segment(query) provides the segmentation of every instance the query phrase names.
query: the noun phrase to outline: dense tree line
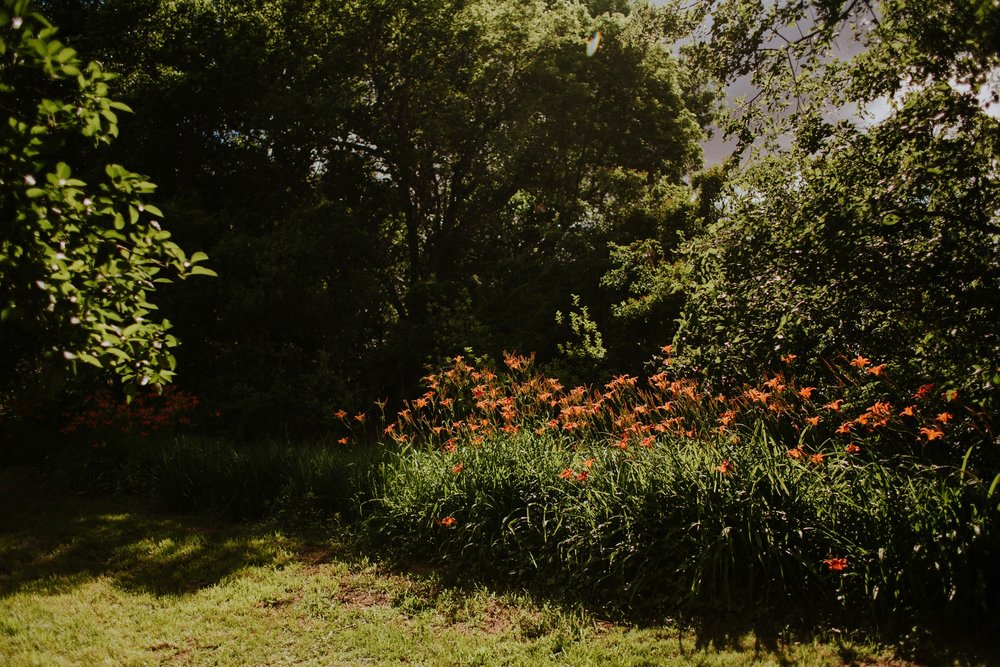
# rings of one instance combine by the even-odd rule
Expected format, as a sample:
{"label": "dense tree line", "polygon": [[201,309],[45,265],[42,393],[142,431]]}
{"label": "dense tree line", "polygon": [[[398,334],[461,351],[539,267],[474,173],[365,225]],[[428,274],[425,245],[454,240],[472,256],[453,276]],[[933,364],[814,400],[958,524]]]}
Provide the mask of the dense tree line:
{"label": "dense tree line", "polygon": [[[662,344],[675,341],[682,369],[720,379],[739,379],[789,353],[815,358],[860,352],[909,365],[915,374],[942,374],[985,399],[996,386],[998,313],[997,123],[975,94],[996,84],[998,11],[993,2],[753,2],[722,0],[652,6],[627,1],[403,0],[143,1],[44,0],[36,6],[60,28],[59,40],[118,76],[112,94],[135,112],[118,117],[121,138],[89,156],[92,164],[120,163],[147,175],[179,247],[204,250],[219,278],[166,285],[158,301],[180,341],[180,380],[245,429],[318,426],[334,408],[407,393],[427,367],[454,353],[498,356],[502,350],[535,351],[550,370],[578,380],[598,380],[607,372],[636,371]],[[770,156],[702,171],[699,142],[712,122],[719,86],[747,74],[759,93],[720,124],[747,145],[764,141]],[[830,109],[884,98],[896,100],[890,118],[873,125],[831,120]],[[829,58],[841,35],[852,31],[861,53],[848,61]],[[34,360],[27,343],[10,369]],[[25,378],[8,378],[8,394]]]}
{"label": "dense tree line", "polygon": [[[600,318],[611,303],[596,287],[608,263],[607,242],[641,236],[660,209],[685,196],[682,179],[699,166],[698,140],[709,113],[708,98],[662,41],[680,26],[668,11],[627,5],[502,2],[213,3],[113,2],[43,2],[64,39],[119,74],[117,93],[136,112],[122,121],[124,138],[113,145],[116,157],[151,175],[171,227],[184,245],[206,250],[220,279],[169,291],[164,306],[184,343],[184,383],[215,399],[238,419],[251,415],[293,422],[313,419],[331,406],[406,391],[430,364],[464,349],[495,356],[504,349],[535,350],[548,359],[572,332],[555,324],[555,311],[571,309],[574,293]],[[636,347],[627,362],[639,364],[649,350]],[[587,57],[587,39],[601,40],[595,54]],[[577,373],[593,369],[581,361]]]}

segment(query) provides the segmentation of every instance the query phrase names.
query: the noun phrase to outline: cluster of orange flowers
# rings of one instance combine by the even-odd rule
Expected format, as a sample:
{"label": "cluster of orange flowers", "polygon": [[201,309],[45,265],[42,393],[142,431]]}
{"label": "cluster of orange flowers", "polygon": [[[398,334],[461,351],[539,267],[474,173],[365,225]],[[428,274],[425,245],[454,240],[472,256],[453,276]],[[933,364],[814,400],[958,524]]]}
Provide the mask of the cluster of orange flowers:
{"label": "cluster of orange flowers", "polygon": [[[795,445],[785,450],[788,461],[821,468],[834,451],[855,456],[870,439],[884,433],[928,443],[945,438],[945,430],[956,418],[952,412],[940,409],[940,401],[956,401],[956,392],[935,393],[933,384],[925,384],[912,394],[912,402],[899,409],[887,399],[876,400],[869,405],[853,405],[835,394],[848,384],[888,383],[888,364],[874,364],[860,354],[849,362],[844,372],[849,374],[827,389],[796,385],[787,369],[764,378],[757,386],[744,386],[730,396],[710,393],[693,380],[669,376],[671,347],[665,346],[662,371],[643,379],[625,374],[615,377],[602,387],[565,387],[557,380],[533,372],[533,357],[504,354],[506,372],[474,367],[458,356],[450,367],[424,378],[426,392],[405,404],[394,421],[383,427],[384,436],[401,446],[436,447],[453,458],[448,462],[454,475],[463,473],[462,448],[479,446],[503,434],[529,433],[540,438],[556,438],[575,451],[585,447],[596,455],[602,443],[613,453],[669,445],[680,440],[709,440],[738,443],[743,426],[762,422]],[[568,481],[587,482],[596,459],[590,458],[577,465],[563,469],[557,476]],[[365,425],[366,414],[351,415],[342,410],[334,415],[352,427]],[[727,458],[713,467],[725,478],[739,473]],[[789,367],[796,357],[787,355],[781,359]]]}
{"label": "cluster of orange flowers", "polygon": [[[506,372],[472,366],[459,356],[449,368],[425,377],[426,392],[403,406],[393,422],[384,427],[384,435],[399,445],[439,448],[446,456],[453,475],[461,475],[466,467],[462,454],[465,448],[479,446],[503,434],[525,433],[541,438],[555,438],[572,451],[594,454],[554,473],[560,479],[576,484],[586,483],[595,472],[603,442],[605,456],[620,455],[632,456],[646,448],[676,445],[678,440],[738,443],[745,426],[765,422],[793,446],[785,450],[788,463],[822,468],[831,455],[855,456],[882,434],[928,443],[944,438],[946,429],[956,422],[957,405],[942,411],[942,404],[956,401],[957,393],[935,391],[935,386],[927,383],[911,393],[889,392],[889,367],[857,355],[842,371],[852,375],[825,388],[796,385],[788,368],[763,379],[757,386],[744,386],[728,396],[709,392],[693,380],[669,376],[670,350],[666,347],[662,370],[644,379],[628,375],[616,376],[602,387],[565,387],[557,380],[533,372],[531,357],[505,355]],[[867,389],[852,395],[903,395],[913,398],[898,408],[887,397],[865,403],[835,395],[846,386],[862,386]],[[714,462],[712,471],[725,478],[740,474],[730,458]],[[831,573],[847,570],[847,559],[831,557],[822,562]],[[337,417],[361,425],[365,416],[339,412]],[[440,527],[454,528],[457,519],[449,515],[435,520]],[[793,354],[782,360],[791,366]]]}
{"label": "cluster of orange flowers", "polygon": [[67,434],[86,432],[113,431],[128,434],[136,434],[145,437],[158,430],[189,427],[194,425],[193,414],[200,402],[198,397],[190,393],[169,384],[158,393],[153,389],[139,395],[129,403],[115,398],[106,390],[99,391],[89,399],[89,409],[71,414],[60,432]]}
{"label": "cluster of orange flowers", "polygon": [[[798,386],[781,371],[756,386],[746,386],[733,396],[706,393],[695,380],[671,378],[666,370],[642,379],[627,375],[617,376],[601,388],[582,387],[566,388],[557,380],[531,372],[533,357],[506,354],[507,373],[473,367],[457,356],[450,368],[425,377],[426,393],[406,404],[396,415],[396,420],[384,427],[384,435],[398,444],[430,444],[454,453],[461,446],[477,446],[500,434],[530,432],[538,436],[560,437],[571,443],[604,442],[613,449],[626,451],[635,446],[652,447],[674,439],[725,438],[738,442],[740,425],[762,420],[785,424],[799,434],[796,446],[787,450],[787,458],[821,466],[829,452],[809,449],[807,434],[828,430],[833,439],[816,437],[810,441],[824,443],[843,436],[842,451],[852,455],[862,451],[859,442],[886,429],[915,433],[927,443],[944,438],[946,426],[956,418],[950,411],[934,411],[929,416],[921,405],[935,399],[932,385],[923,385],[912,395],[915,402],[899,410],[886,399],[854,408],[855,417],[845,418],[845,398],[829,396],[815,386]],[[848,364],[870,381],[884,381],[888,373],[886,363],[876,365],[859,354]],[[725,475],[733,474],[732,464],[725,460],[715,470]],[[572,478],[585,480],[585,471],[572,471]],[[953,391],[941,396],[948,402],[958,398]],[[363,412],[350,420],[361,425],[365,419]],[[347,412],[339,411],[336,416],[348,422]],[[791,365],[795,355],[787,355],[782,360]],[[669,365],[669,345],[662,362]]]}

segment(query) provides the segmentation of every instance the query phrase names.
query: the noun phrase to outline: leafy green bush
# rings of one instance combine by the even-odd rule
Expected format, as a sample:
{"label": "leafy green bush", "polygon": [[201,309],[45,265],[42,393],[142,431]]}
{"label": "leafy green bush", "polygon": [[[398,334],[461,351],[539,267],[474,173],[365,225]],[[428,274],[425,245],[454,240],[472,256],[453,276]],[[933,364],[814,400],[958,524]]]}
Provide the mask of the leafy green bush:
{"label": "leafy green bush", "polygon": [[725,216],[687,246],[687,261],[692,272],[677,342],[681,364],[715,378],[747,379],[789,353],[812,359],[832,359],[843,350],[862,351],[874,358],[895,362],[896,378],[943,377],[981,404],[996,405],[1000,369],[1000,263],[996,262],[1000,231],[996,169],[998,121],[983,114],[973,100],[944,86],[911,93],[895,116],[866,131],[844,128],[815,145],[760,163],[731,185],[725,199]]}

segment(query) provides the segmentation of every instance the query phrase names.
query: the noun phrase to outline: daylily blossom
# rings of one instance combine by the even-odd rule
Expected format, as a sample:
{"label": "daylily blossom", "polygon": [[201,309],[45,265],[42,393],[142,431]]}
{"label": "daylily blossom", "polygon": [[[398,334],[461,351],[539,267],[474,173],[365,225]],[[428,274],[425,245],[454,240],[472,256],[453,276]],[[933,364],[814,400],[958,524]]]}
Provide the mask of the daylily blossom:
{"label": "daylily blossom", "polygon": [[847,568],[848,562],[846,558],[829,558],[822,561],[830,571],[842,571]]}
{"label": "daylily blossom", "polygon": [[928,442],[938,439],[942,438],[944,436],[944,432],[935,428],[923,427],[918,431],[926,437]]}

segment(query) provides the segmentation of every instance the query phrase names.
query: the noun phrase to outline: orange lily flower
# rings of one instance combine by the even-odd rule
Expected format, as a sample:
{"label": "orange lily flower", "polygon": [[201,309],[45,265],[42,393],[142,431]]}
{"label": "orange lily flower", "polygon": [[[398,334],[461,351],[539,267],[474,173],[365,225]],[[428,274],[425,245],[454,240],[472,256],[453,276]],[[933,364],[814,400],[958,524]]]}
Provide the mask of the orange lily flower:
{"label": "orange lily flower", "polygon": [[859,353],[858,356],[850,362],[850,364],[860,369],[863,369],[871,363],[869,359],[865,358]]}
{"label": "orange lily flower", "polygon": [[814,416],[812,417],[807,417],[805,420],[808,424],[814,427],[818,426],[818,424],[822,419],[818,416]]}
{"label": "orange lily flower", "polygon": [[803,399],[806,400],[810,399],[812,394],[816,389],[815,387],[803,387],[798,391],[798,395]]}
{"label": "orange lily flower", "polygon": [[830,571],[842,571],[847,568],[848,562],[846,558],[829,558],[822,561]]}
{"label": "orange lily flower", "polygon": [[844,401],[844,399],[837,399],[823,406],[824,408],[839,412]]}
{"label": "orange lily flower", "polygon": [[941,412],[935,419],[935,420],[944,424],[947,424],[949,420],[953,418],[952,414],[948,412]]}
{"label": "orange lily flower", "polygon": [[845,449],[846,452],[850,454],[856,453],[861,451],[861,448],[857,445],[851,442]]}
{"label": "orange lily flower", "polygon": [[938,439],[942,438],[944,436],[944,432],[938,429],[925,427],[923,427],[918,431],[926,437],[928,442]]}
{"label": "orange lily flower", "polygon": [[725,475],[731,474],[733,467],[731,463],[726,458],[720,465],[715,468],[715,471]]}
{"label": "orange lily flower", "polygon": [[903,409],[899,414],[899,416],[915,416],[914,411],[915,405],[910,405]]}

